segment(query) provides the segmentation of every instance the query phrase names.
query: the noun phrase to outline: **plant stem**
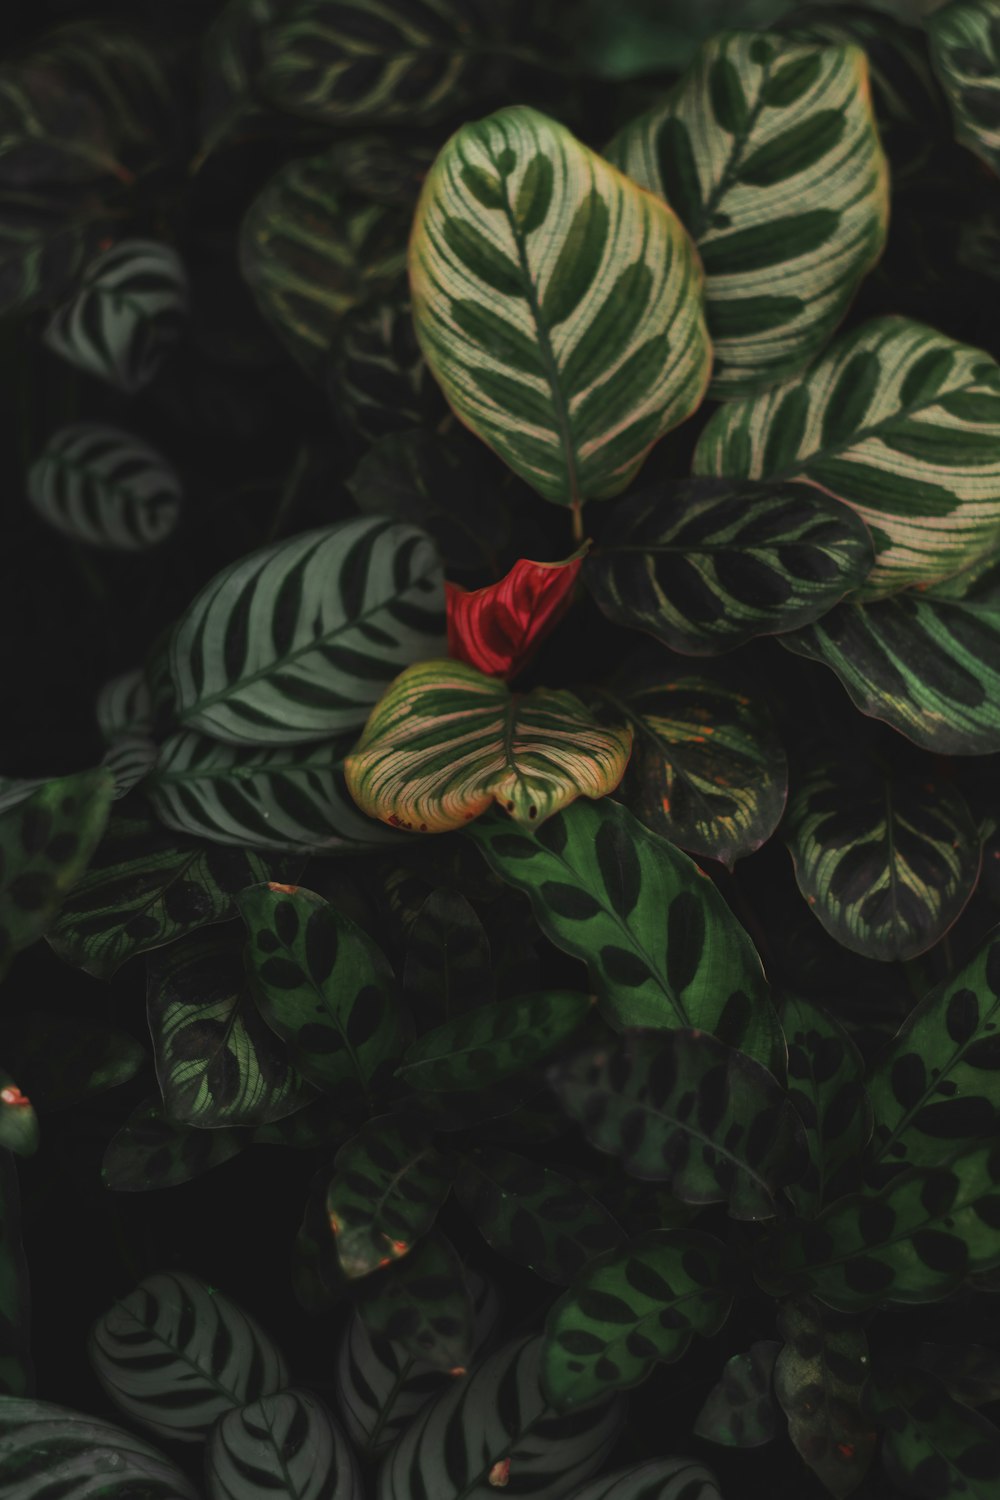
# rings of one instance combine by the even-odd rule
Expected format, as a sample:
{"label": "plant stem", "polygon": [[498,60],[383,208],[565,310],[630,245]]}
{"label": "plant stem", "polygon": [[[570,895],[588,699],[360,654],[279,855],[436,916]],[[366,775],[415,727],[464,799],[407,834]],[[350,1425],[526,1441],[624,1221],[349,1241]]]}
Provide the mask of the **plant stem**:
{"label": "plant stem", "polygon": [[581,502],[578,498],[573,500],[571,505],[572,521],[572,536],[575,543],[579,546],[584,541],[584,531],[582,515],[582,506]]}

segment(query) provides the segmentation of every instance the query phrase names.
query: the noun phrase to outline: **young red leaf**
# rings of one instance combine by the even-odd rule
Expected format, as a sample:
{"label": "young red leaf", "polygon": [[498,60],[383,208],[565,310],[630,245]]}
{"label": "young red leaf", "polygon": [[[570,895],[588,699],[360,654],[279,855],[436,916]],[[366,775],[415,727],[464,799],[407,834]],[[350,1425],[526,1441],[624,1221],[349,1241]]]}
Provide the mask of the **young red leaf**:
{"label": "young red leaf", "polygon": [[541,563],[521,558],[501,581],[471,592],[454,583],[446,582],[447,621],[449,656],[475,667],[486,675],[513,678],[524,668],[542,638],[551,630],[569,607],[585,549],[561,563]]}

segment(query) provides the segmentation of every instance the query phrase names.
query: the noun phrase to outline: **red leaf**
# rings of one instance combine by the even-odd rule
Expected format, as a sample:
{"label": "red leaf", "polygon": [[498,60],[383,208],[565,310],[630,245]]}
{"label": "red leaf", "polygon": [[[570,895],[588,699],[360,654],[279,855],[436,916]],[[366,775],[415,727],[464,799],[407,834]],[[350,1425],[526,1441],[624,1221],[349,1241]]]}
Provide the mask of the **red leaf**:
{"label": "red leaf", "polygon": [[452,658],[467,663],[487,675],[510,679],[520,673],[543,638],[568,609],[586,547],[561,563],[543,563],[520,559],[503,579],[492,585],[470,592],[455,583],[446,582],[447,618],[449,653]]}

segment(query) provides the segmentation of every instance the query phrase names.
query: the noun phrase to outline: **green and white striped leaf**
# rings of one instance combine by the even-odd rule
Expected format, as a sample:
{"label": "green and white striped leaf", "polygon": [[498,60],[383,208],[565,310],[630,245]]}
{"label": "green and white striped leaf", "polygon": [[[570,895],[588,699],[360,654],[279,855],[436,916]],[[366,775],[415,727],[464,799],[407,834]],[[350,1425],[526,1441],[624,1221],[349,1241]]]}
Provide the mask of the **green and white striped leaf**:
{"label": "green and white striped leaf", "polygon": [[759,848],[772,835],[782,816],[787,788],[787,761],[768,709],[761,700],[748,698],[732,681],[677,675],[677,660],[658,649],[647,653],[630,669],[594,691],[596,696],[633,729],[633,752],[617,796],[648,829],[694,854],[716,859],[731,869],[737,860]]}
{"label": "green and white striped leaf", "polygon": [[170,1120],[165,1114],[158,1092],[139,1104],[109,1142],[102,1162],[102,1180],[112,1191],[143,1192],[181,1185],[225,1163],[241,1152],[246,1142],[240,1131],[230,1128],[200,1129]]}
{"label": "green and white striped leaf", "polygon": [[693,1428],[694,1435],[724,1446],[738,1448],[759,1447],[773,1440],[777,1432],[777,1412],[772,1392],[772,1373],[775,1359],[782,1346],[779,1340],[758,1340],[746,1352],[731,1356],[725,1364],[722,1376],[710,1392],[699,1412]]}
{"label": "green and white striped leaf", "polygon": [[326,371],[326,388],[335,417],[346,432],[372,442],[388,433],[427,426],[433,429],[447,410],[417,343],[408,299],[401,298],[363,306],[346,315]]}
{"label": "green and white striped leaf", "polygon": [[13,1154],[6,1150],[0,1150],[0,1444],[9,1441],[10,1432],[4,1430],[2,1411],[12,1397],[26,1397],[34,1388],[35,1378],[31,1355],[32,1339],[28,1266],[22,1239],[20,1190],[17,1166]]}
{"label": "green and white striped leaf", "polygon": [[224,744],[197,733],[182,733],[169,737],[162,746],[148,790],[152,806],[162,823],[178,833],[223,846],[298,854],[346,854],[398,842],[398,837],[360,813],[347,790],[343,772],[345,757],[355,739],[352,734],[316,744],[253,749]]}
{"label": "green and white striped leaf", "polygon": [[527,894],[542,930],[557,947],[586,962],[604,1014],[615,1027],[699,1027],[783,1073],[784,1048],[757,953],[716,888],[688,857],[638,823],[626,809],[607,799],[597,804],[579,802],[532,833],[498,820],[478,822],[469,830],[493,870],[505,881]]}
{"label": "green and white striped leaf", "polygon": [[993,0],[953,0],[928,16],[925,22],[935,68],[951,107],[957,139],[978,155],[996,173],[1000,174],[1000,15]]}
{"label": "green and white striped leaf", "polygon": [[474,1090],[528,1069],[571,1036],[585,1019],[595,997],[570,991],[547,990],[478,1007],[420,1036],[405,1053],[397,1073],[410,1087],[431,1092]]}
{"label": "green and white striped leaf", "polygon": [[919,745],[940,754],[981,755],[1000,750],[1000,559],[990,558],[984,565],[930,589],[906,590],[880,601],[843,603],[814,624],[779,638],[782,645],[796,654],[824,663],[836,673],[858,710],[883,721]]}
{"label": "green and white striped leaf", "polygon": [[382,298],[391,292],[405,268],[407,216],[403,210],[344,195],[331,151],[287,162],[269,179],[249,207],[239,228],[238,249],[240,271],[259,309],[289,351],[308,374],[320,378],[345,314],[365,302]]}
{"label": "green and white striped leaf", "polygon": [[374,708],[361,737],[344,764],[347,789],[363,812],[398,829],[433,834],[462,827],[497,802],[516,823],[542,823],[580,796],[600,799],[615,789],[623,775],[631,747],[631,729],[599,724],[574,694],[540,687],[526,694],[512,693],[505,682],[455,660],[432,660],[415,663],[397,677]]}
{"label": "green and white striped leaf", "polygon": [[818,1212],[825,1202],[859,1186],[861,1162],[873,1130],[873,1105],[864,1084],[864,1058],[847,1032],[832,1015],[811,999],[788,997],[782,1007],[781,1022],[787,1044],[788,1096],[804,1127],[810,1162],[800,1178],[785,1188],[801,1215]]}
{"label": "green and white striped leaf", "polygon": [[707,1468],[693,1460],[680,1458],[659,1458],[615,1471],[592,1481],[573,1495],[572,1500],[722,1500],[717,1481]]}
{"label": "green and white striped leaf", "polygon": [[163,1437],[191,1443],[203,1440],[218,1417],[283,1389],[289,1376],[283,1355],[257,1322],[226,1296],[194,1275],[171,1271],[146,1276],[126,1297],[117,1300],[92,1328],[88,1348],[90,1362],[107,1395],[128,1417]]}
{"label": "green and white striped leaf", "polygon": [[53,312],[42,337],[46,346],[69,363],[128,394],[136,394],[153,380],[171,345],[179,338],[189,310],[189,292],[186,272],[178,254],[171,246],[153,240],[123,239],[95,259],[85,269],[79,288],[72,298]]}
{"label": "green and white striped leaf", "polygon": [[338,1152],[327,1194],[327,1212],[339,1262],[344,1274],[351,1279],[362,1278],[409,1253],[421,1237],[429,1232],[451,1188],[453,1169],[451,1159],[409,1125],[385,1114],[367,1122]]}
{"label": "green and white striped leaf", "polygon": [[362,1500],[364,1492],[356,1460],[341,1430],[324,1405],[311,1392],[289,1389],[267,1396],[222,1416],[213,1428],[206,1449],[207,1490],[210,1500]]}
{"label": "green and white striped leaf", "polygon": [[479,1494],[485,1498],[493,1487],[503,1487],[507,1474],[515,1474],[522,1491],[540,1500],[561,1500],[572,1495],[599,1468],[625,1424],[625,1403],[612,1395],[579,1411],[560,1414],[543,1393],[540,1383],[542,1338],[526,1336],[511,1341],[480,1363],[468,1378],[457,1380],[434,1400],[426,1404],[394,1444],[378,1472],[375,1500],[412,1500],[417,1493],[444,1500]]}
{"label": "green and white striped leaf", "polygon": [[290,1115],[312,1097],[312,1092],[292,1067],[280,1042],[258,1014],[240,950],[227,938],[197,932],[152,955],[148,961],[147,1018],[153,1043],[156,1073],[168,1118],[201,1129],[263,1125]]}
{"label": "green and white striped leaf", "polygon": [[695,473],[763,480],[770,484],[807,481],[854,509],[871,530],[877,560],[858,597],[879,598],[905,586],[940,582],[983,557],[994,545],[1000,520],[1000,368],[988,355],[908,318],[882,317],[867,322],[841,340],[801,378],[720,408],[703,429],[694,456]]}
{"label": "green and white striped leaf", "polygon": [[683,1357],[696,1333],[706,1338],[720,1331],[728,1316],[735,1294],[732,1255],[720,1241],[698,1230],[654,1230],[590,1262],[573,1284],[550,1308],[543,1337],[541,1380],[547,1397],[558,1410],[570,1410],[612,1391],[637,1385],[648,1376],[656,1362],[672,1362]]}
{"label": "green and white striped leaf", "polygon": [[604,1047],[584,1051],[552,1066],[548,1079],[563,1107],[597,1149],[621,1159],[626,1173],[641,1180],[667,1182],[674,1197],[691,1204],[725,1203],[731,1218],[757,1221],[775,1216],[778,1191],[801,1175],[806,1161],[804,1129],[784,1090],[763,1066],[701,1030],[677,1029],[660,1032],[628,1030],[612,1050]]}
{"label": "green and white striped leaf", "polygon": [[982,859],[977,826],[960,791],[950,782],[929,779],[926,772],[896,776],[854,759],[829,759],[806,774],[792,794],[782,831],[795,868],[796,881],[812,912],[836,941],[850,950],[885,962],[909,960],[933,946],[955,922],[976,888]]}
{"label": "green and white striped leaf", "polygon": [[527,107],[515,106],[460,129],[447,143],[429,173],[418,205],[410,245],[411,292],[416,330],[427,361],[458,416],[545,499],[564,505],[616,495],[631,481],[654,442],[692,413],[703,397],[712,359],[701,302],[701,270],[689,238],[671,211],[573,138],[564,127]]}
{"label": "green and white striped leaf", "polygon": [[51,526],[74,539],[118,551],[139,551],[160,543],[173,531],[179,518],[182,492],[179,478],[161,453],[139,438],[119,428],[95,423],[74,423],[55,432],[27,474],[28,498],[35,509]]}
{"label": "green and white striped leaf", "polygon": [[788,1420],[788,1434],[799,1453],[830,1495],[841,1498],[851,1495],[864,1479],[874,1456],[877,1435],[861,1409],[861,1391],[869,1372],[869,1346],[864,1326],[858,1318],[836,1313],[810,1297],[789,1298],[778,1308],[777,1325],[783,1343],[774,1365],[773,1390]]}
{"label": "green and white striped leaf", "polygon": [[991,1500],[1000,1482],[1000,1433],[994,1423],[951,1397],[937,1380],[907,1368],[888,1380],[870,1381],[865,1390],[867,1412],[883,1431],[880,1456],[886,1474],[898,1493],[942,1500]]}
{"label": "green and white striped leaf", "polygon": [[[337,1363],[338,1414],[355,1446],[375,1456],[394,1443],[424,1404],[452,1382],[448,1373],[418,1360],[401,1345],[380,1337],[371,1338],[359,1313],[353,1313],[340,1344]],[[466,1273],[474,1311],[473,1353],[477,1353],[490,1341],[501,1311],[493,1286],[471,1269]]]}
{"label": "green and white striped leaf", "polygon": [[625,127],[606,149],[610,160],[639,184],[668,202],[692,235],[704,266],[707,324],[716,351],[711,394],[722,399],[744,395],[790,375],[821,349],[846,311],[860,282],[883,250],[888,222],[888,170],[872,113],[865,53],[857,46],[816,46],[747,31],[723,33],[707,42],[665,102]]}
{"label": "green and white striped leaf", "polygon": [[159,750],[154,740],[143,735],[123,735],[109,746],[100,762],[101,767],[109,771],[114,780],[113,800],[120,801],[152,772],[158,762]]}
{"label": "green and white striped leaf", "polygon": [[219,573],[194,600],[176,626],[170,645],[170,662],[180,723],[230,744],[280,746],[322,740],[361,726],[373,705],[399,671],[411,662],[442,654],[445,644],[444,594],[440,560],[430,539],[417,528],[381,519],[359,518],[312,530],[255,551]]}
{"label": "green and white striped leaf", "polygon": [[4,1457],[3,1500],[37,1500],[40,1495],[58,1493],[62,1500],[200,1500],[197,1491],[185,1474],[154,1447],[116,1425],[47,1402],[7,1397],[0,1404],[0,1449]]}
{"label": "green and white striped leaf", "polygon": [[142,669],[135,668],[107,681],[100,690],[95,701],[95,714],[102,737],[109,744],[126,734],[145,735],[152,730],[153,709],[151,694]]}
{"label": "green and white striped leaf", "polygon": [[763,484],[734,480],[698,478],[637,493],[617,507],[599,545],[583,562],[583,579],[599,607],[614,623],[645,632],[681,654],[708,655],[728,651],[755,637],[783,632],[818,618],[865,581],[873,562],[872,542],[865,524],[842,504],[803,484]]}
{"label": "green and white striped leaf", "polygon": [[362,1282],[358,1308],[370,1336],[400,1343],[414,1357],[456,1377],[465,1374],[471,1360],[474,1335],[472,1301],[460,1255],[439,1228],[432,1228],[412,1251],[390,1265],[381,1276]]}

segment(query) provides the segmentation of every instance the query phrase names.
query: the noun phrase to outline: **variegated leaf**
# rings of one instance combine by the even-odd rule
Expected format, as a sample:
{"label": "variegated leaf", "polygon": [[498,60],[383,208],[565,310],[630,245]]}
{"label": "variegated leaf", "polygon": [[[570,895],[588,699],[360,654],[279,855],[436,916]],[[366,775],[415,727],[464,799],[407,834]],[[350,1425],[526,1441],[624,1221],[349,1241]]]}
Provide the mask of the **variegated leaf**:
{"label": "variegated leaf", "polygon": [[153,708],[149,688],[141,668],[137,668],[120,674],[104,683],[95,700],[95,714],[102,737],[109,745],[123,735],[143,736],[149,733],[152,727]]}
{"label": "variegated leaf", "polygon": [[0,1406],[0,1448],[4,1457],[3,1500],[35,1500],[42,1495],[56,1492],[65,1500],[199,1500],[199,1492],[186,1474],[152,1445],[117,1426],[47,1402],[7,1397]]}
{"label": "variegated leaf", "polygon": [[180,516],[181,482],[163,455],[135,435],[111,426],[88,422],[71,424],[54,432],[27,475],[28,498],[38,513],[56,529],[77,540],[116,550],[139,551],[163,541],[174,529]]}
{"label": "variegated leaf", "polygon": [[868,1340],[861,1320],[835,1312],[811,1297],[788,1298],[779,1308],[777,1325],[784,1342],[774,1364],[773,1381],[775,1394],[788,1420],[788,1434],[804,1461],[820,1480],[828,1494],[841,1500],[851,1495],[863,1480],[875,1454],[876,1432],[860,1408],[861,1391],[869,1372]]}
{"label": "variegated leaf", "polygon": [[951,106],[957,138],[972,150],[996,172],[1000,174],[1000,13],[994,0],[952,0],[929,15],[926,23],[935,67]]}
{"label": "variegated leaf", "polygon": [[906,1369],[883,1381],[871,1381],[865,1386],[866,1410],[884,1431],[881,1453],[883,1468],[896,1492],[926,1500],[992,1500],[1000,1483],[1000,1433],[994,1423],[951,1397],[941,1383],[926,1374]]}
{"label": "variegated leaf", "polygon": [[334,415],[343,431],[371,442],[391,432],[436,426],[447,410],[417,343],[408,299],[399,298],[362,306],[346,314],[325,371],[326,388]]}
{"label": "variegated leaf", "polygon": [[669,202],[694,238],[705,269],[706,314],[716,354],[711,392],[718,397],[741,396],[789,375],[819,350],[845,313],[859,283],[883,250],[888,218],[888,171],[872,115],[865,53],[857,46],[816,46],[749,32],[727,32],[707,42],[667,101],[625,127],[607,148],[609,158],[640,185]]}
{"label": "variegated leaf", "polygon": [[409,1253],[432,1226],[450,1190],[454,1171],[451,1159],[432,1143],[430,1136],[387,1114],[372,1118],[338,1150],[326,1200],[328,1220],[342,1272],[350,1279],[365,1277]]}
{"label": "variegated leaf", "polygon": [[496,801],[518,822],[540,824],[581,795],[599,799],[617,787],[629,758],[631,729],[600,726],[572,693],[539,688],[527,694],[512,694],[505,684],[457,661],[425,661],[405,669],[375,707],[356,747],[344,762],[347,787],[362,811],[397,828],[421,832],[440,832],[464,826]]}
{"label": "variegated leaf", "polygon": [[689,239],[674,213],[575,140],[562,126],[527,107],[515,106],[458,130],[430,170],[419,202],[410,247],[411,290],[417,333],[429,365],[459,416],[546,500],[577,507],[581,500],[611,497],[625,488],[658,438],[693,412],[704,394],[711,358],[702,309],[700,267]]}
{"label": "variegated leaf", "polygon": [[364,1492],[356,1460],[342,1432],[323,1403],[312,1393],[291,1388],[266,1396],[222,1415],[210,1433],[205,1454],[209,1500],[362,1500]]}
{"label": "variegated leaf", "polygon": [[876,563],[857,597],[878,598],[908,585],[926,585],[947,578],[984,556],[994,546],[1000,521],[1000,369],[990,356],[912,320],[896,316],[873,319],[843,338],[802,377],[719,408],[703,430],[694,457],[695,473],[783,482],[805,480],[852,507],[868,525],[875,545]]}
{"label": "variegated leaf", "polygon": [[775,1359],[782,1346],[777,1340],[758,1340],[746,1352],[730,1356],[720,1379],[710,1392],[699,1412],[693,1430],[694,1434],[708,1441],[734,1448],[759,1447],[773,1440],[777,1430],[777,1413],[772,1391],[772,1375]]}

